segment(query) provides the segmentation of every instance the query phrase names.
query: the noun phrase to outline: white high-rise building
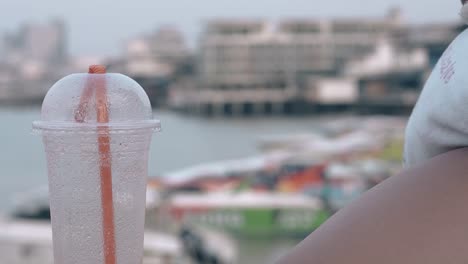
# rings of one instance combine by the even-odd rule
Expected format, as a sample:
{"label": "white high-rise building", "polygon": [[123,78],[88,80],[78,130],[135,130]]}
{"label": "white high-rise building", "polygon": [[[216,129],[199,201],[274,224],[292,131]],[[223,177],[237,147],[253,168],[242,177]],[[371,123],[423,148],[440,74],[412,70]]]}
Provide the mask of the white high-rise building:
{"label": "white high-rise building", "polygon": [[61,20],[53,20],[48,23],[42,24],[35,24],[31,23],[22,25],[18,32],[6,34],[4,38],[3,45],[4,54],[7,61],[14,63],[20,63],[26,61],[34,61],[45,65],[52,64],[62,63],[66,62],[67,56],[67,45],[66,30],[64,22]]}
{"label": "white high-rise building", "polygon": [[63,63],[66,59],[66,35],[64,22],[60,20],[55,20],[45,24],[31,24],[24,26],[22,32],[24,56],[28,59],[46,63],[47,64]]}
{"label": "white high-rise building", "polygon": [[380,19],[344,19],[328,20],[300,19],[288,20],[275,24],[263,21],[226,20],[209,22],[206,26],[200,41],[201,55],[199,63],[202,83],[207,87],[220,88],[232,86],[252,88],[259,86],[284,86],[293,79],[302,74],[323,74],[335,75],[341,72],[345,63],[350,60],[357,59],[373,52],[380,40],[390,37],[393,31],[401,26],[400,17],[394,11],[391,16]]}
{"label": "white high-rise building", "polygon": [[164,26],[147,35],[139,36],[129,39],[126,43],[123,56],[118,60],[111,62],[111,68],[116,71],[123,72],[131,76],[136,77],[152,78],[168,76],[175,72],[179,64],[186,60],[189,52],[182,34],[176,27]]}
{"label": "white high-rise building", "polygon": [[181,31],[177,27],[171,26],[162,26],[153,34],[148,37],[150,45],[151,52],[160,60],[167,63],[171,64],[175,64],[179,63],[187,57],[189,52],[188,48],[186,44],[185,39]]}
{"label": "white high-rise building", "polygon": [[17,101],[22,100],[27,101],[38,100],[43,97],[50,86],[60,76],[68,61],[67,54],[67,43],[65,23],[61,20],[53,20],[48,23],[40,24],[30,23],[22,25],[16,32],[11,32],[6,34],[1,38],[0,63],[0,100],[5,101]]}

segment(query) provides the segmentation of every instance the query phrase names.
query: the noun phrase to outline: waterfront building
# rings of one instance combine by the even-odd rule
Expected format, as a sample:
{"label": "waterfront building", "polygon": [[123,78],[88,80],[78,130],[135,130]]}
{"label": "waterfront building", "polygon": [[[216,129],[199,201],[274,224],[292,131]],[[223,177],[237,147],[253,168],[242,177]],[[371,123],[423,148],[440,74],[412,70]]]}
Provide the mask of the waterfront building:
{"label": "waterfront building", "polygon": [[[398,98],[386,103],[385,111],[404,106],[405,112],[411,109],[434,60],[441,48],[446,46],[461,29],[453,24],[441,24],[423,27],[405,23],[399,10],[393,8],[386,16],[374,18],[298,19],[288,19],[277,22],[245,19],[215,20],[207,22],[200,38],[197,65],[198,74],[192,89],[174,89],[171,105],[175,108],[203,115],[242,115],[296,113],[307,113],[325,110],[345,110],[356,109],[366,111],[365,107],[373,107],[369,100],[368,92],[373,79],[380,79],[379,85],[383,85],[381,96],[405,92],[404,99]],[[441,29],[452,29],[444,34]],[[420,30],[421,34],[412,34]],[[432,35],[423,33],[432,31]],[[400,83],[407,87],[402,89]]]}

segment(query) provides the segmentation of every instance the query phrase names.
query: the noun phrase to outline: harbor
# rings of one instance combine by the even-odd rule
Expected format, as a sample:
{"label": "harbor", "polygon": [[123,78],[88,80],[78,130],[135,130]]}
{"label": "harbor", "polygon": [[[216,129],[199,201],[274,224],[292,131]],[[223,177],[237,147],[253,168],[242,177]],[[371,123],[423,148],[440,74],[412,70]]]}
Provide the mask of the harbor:
{"label": "harbor", "polygon": [[[405,118],[379,116],[364,118],[349,116],[325,116],[314,119],[239,120],[221,121],[181,116],[173,113],[154,112],[166,125],[165,129],[182,133],[197,126],[200,132],[204,130],[225,131],[225,135],[203,139],[185,141],[183,148],[174,147],[183,135],[162,135],[160,140],[156,137],[153,143],[159,155],[150,155],[150,175],[147,191],[147,211],[146,228],[150,238],[154,231],[161,238],[167,238],[172,246],[171,257],[153,253],[151,248],[145,251],[150,263],[197,263],[197,259],[210,259],[216,263],[268,263],[279,257],[311,232],[337,210],[369,188],[401,170],[401,143]],[[36,231],[35,217],[47,218],[48,212],[47,192],[45,168],[31,163],[32,168],[25,167],[19,170],[11,163],[8,168],[19,176],[10,179],[3,188],[9,188],[10,194],[2,200],[3,213],[23,220],[4,219],[3,225],[30,225]],[[13,144],[30,148],[30,155],[42,157],[41,146],[30,133],[25,124],[27,120],[37,118],[38,110],[2,110],[3,119],[22,120],[11,123],[10,131],[21,131],[22,144],[15,142],[2,142],[6,145]],[[29,234],[12,232],[2,236],[18,236],[19,242],[15,257],[22,256],[21,237]],[[198,149],[199,153],[189,162],[183,158],[187,149]],[[164,164],[164,155],[179,156],[180,160],[171,158],[173,164]],[[16,160],[21,155],[28,160],[28,153],[22,150],[13,155]],[[43,221],[38,224],[43,232],[51,229]],[[30,179],[27,186],[15,189],[25,178]],[[213,148],[217,149],[215,158],[206,154]],[[41,244],[33,252],[44,254]],[[49,252],[45,255],[50,256],[50,232],[48,236]],[[214,240],[223,242],[207,244],[214,236]],[[29,168],[35,175],[27,173]],[[26,247],[30,247],[32,243],[25,243]],[[24,190],[35,190],[30,193]]]}

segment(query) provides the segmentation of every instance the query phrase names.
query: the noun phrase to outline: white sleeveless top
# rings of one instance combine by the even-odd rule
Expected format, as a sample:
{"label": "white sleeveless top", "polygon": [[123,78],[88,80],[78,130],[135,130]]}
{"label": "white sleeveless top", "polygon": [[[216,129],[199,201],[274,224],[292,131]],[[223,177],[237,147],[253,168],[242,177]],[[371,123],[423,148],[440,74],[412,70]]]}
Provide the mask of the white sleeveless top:
{"label": "white sleeveless top", "polygon": [[[406,130],[405,147],[404,154],[406,166],[412,166],[422,162],[442,153],[459,148],[468,147],[468,30],[465,30],[452,42],[438,62],[426,83],[424,88],[409,120]],[[460,13],[468,19],[468,7],[466,4]]]}

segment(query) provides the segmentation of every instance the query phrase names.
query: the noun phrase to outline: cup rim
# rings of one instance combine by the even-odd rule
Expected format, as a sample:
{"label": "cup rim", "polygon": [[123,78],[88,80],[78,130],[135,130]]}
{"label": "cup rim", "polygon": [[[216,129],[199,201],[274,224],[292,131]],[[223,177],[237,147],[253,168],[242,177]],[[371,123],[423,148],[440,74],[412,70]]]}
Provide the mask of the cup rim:
{"label": "cup rim", "polygon": [[43,121],[41,120],[32,122],[33,133],[37,134],[41,134],[45,132],[84,133],[98,133],[102,132],[107,133],[127,133],[137,131],[146,130],[150,130],[154,132],[158,132],[161,131],[161,124],[160,120],[157,120],[145,120],[122,122],[99,123],[95,122],[91,123],[66,122],[60,121]]}

